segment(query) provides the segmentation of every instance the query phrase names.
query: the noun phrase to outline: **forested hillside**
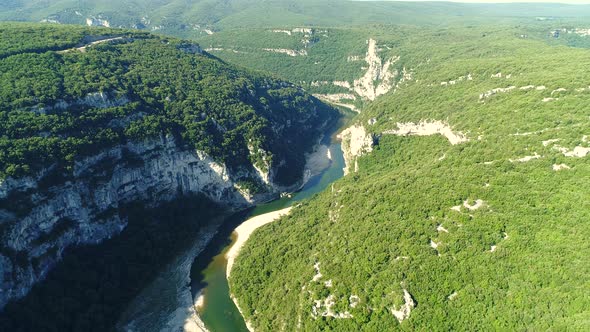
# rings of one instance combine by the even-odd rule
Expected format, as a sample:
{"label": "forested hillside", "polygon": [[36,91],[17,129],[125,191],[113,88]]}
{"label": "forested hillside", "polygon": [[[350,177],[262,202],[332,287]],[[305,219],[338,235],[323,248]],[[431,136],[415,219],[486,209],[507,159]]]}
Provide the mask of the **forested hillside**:
{"label": "forested hillside", "polygon": [[234,266],[229,283],[246,318],[258,331],[291,330],[348,330],[371,331],[416,330],[586,330],[590,324],[589,267],[586,257],[590,256],[588,218],[590,192],[586,184],[590,178],[588,159],[590,152],[588,113],[590,63],[587,50],[548,45],[545,41],[526,39],[518,29],[485,27],[433,31],[418,30],[398,40],[399,52],[415,70],[413,80],[370,105],[357,119],[357,125],[344,133],[344,146],[349,152],[349,174],[320,195],[294,209],[290,216],[260,229],[250,238]]}
{"label": "forested hillside", "polygon": [[237,68],[205,53],[197,43],[135,31],[105,28],[21,23],[1,23],[0,29],[0,241],[0,330],[104,331],[111,329],[129,301],[159,273],[162,267],[197,241],[207,242],[220,224],[219,217],[232,210],[245,208],[279,196],[280,191],[297,189],[302,183],[306,157],[338,118],[338,112],[292,84],[260,72]]}
{"label": "forested hillside", "polygon": [[[319,124],[328,120],[334,113],[298,88],[290,84],[252,72],[238,71],[202,53],[197,44],[136,32],[91,28],[14,24],[1,24],[3,49],[0,54],[1,83],[0,102],[0,178],[30,175],[55,164],[67,174],[76,160],[129,140],[142,140],[167,135],[173,136],[188,149],[203,151],[236,170],[253,165],[266,171],[278,165],[277,182],[286,185],[292,184],[300,178],[305,161],[302,152],[311,147],[318,135],[317,128],[284,125],[289,122],[312,120]],[[272,126],[281,125],[281,136]],[[303,131],[307,131],[312,135],[298,135]]]}
{"label": "forested hillside", "polygon": [[[338,112],[326,103],[356,111],[353,125],[340,132],[346,175],[309,200],[298,201],[288,216],[255,230],[234,263],[228,287],[248,325],[259,331],[385,331],[590,330],[589,200],[590,159],[590,6],[554,4],[466,4],[435,2],[317,0],[107,0],[11,0],[0,3],[0,20],[45,22],[0,24],[0,265],[0,307],[15,297],[0,315],[0,330],[110,330],[128,304],[177,253],[202,238],[209,239],[223,207],[211,201],[243,208],[299,187],[307,156]],[[151,208],[180,194],[190,195],[163,205],[164,211]],[[223,321],[228,311],[220,306],[215,313]],[[101,245],[64,250],[105,240]],[[225,265],[217,277],[225,279]]]}

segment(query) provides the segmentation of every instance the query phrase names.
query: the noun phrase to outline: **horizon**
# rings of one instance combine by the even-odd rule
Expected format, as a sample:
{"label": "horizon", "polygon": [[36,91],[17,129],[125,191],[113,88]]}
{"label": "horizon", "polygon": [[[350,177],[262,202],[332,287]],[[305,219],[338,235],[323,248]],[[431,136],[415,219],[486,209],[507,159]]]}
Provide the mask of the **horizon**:
{"label": "horizon", "polygon": [[351,1],[368,2],[438,2],[457,3],[480,4],[542,4],[573,5],[590,5],[590,0],[574,0],[566,1],[544,0],[520,0],[516,1],[508,0],[353,0]]}

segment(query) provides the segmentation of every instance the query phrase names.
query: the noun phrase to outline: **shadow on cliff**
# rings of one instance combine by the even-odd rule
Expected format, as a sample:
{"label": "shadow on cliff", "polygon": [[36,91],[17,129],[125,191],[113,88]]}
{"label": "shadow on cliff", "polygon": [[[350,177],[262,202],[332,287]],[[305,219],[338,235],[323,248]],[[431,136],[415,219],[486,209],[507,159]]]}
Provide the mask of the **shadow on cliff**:
{"label": "shadow on cliff", "polygon": [[145,286],[153,280],[161,269],[179,253],[191,245],[200,229],[222,212],[221,208],[203,196],[191,195],[163,204],[157,208],[147,209],[139,202],[120,208],[119,213],[123,216],[128,216],[129,223],[126,229],[119,235],[98,245],[73,248],[67,250],[62,261],[49,273],[44,281],[36,285],[25,298],[8,304],[0,315],[0,331],[113,331],[120,314]]}
{"label": "shadow on cliff", "polygon": [[193,300],[199,292],[201,290],[207,286],[207,284],[204,280],[204,276],[203,272],[212,261],[214,257],[220,254],[224,248],[231,244],[232,240],[231,235],[236,227],[246,220],[253,209],[252,208],[234,214],[227,218],[220,228],[218,232],[207,246],[194,260],[191,269],[191,292]]}

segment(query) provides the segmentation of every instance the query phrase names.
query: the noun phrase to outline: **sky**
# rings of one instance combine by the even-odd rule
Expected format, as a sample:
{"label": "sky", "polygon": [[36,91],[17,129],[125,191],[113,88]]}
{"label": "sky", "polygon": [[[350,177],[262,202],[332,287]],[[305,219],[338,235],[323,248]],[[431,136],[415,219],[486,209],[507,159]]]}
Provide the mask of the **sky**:
{"label": "sky", "polygon": [[576,4],[590,4],[590,0],[516,0],[518,1],[512,0],[385,0],[388,1],[439,1],[454,2],[477,3],[555,3]]}

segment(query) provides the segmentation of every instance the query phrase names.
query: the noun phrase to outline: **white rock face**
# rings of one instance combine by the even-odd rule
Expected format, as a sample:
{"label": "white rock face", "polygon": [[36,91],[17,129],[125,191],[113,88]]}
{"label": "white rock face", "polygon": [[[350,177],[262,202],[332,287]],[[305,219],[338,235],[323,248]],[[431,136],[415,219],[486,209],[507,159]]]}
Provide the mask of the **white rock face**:
{"label": "white rock face", "polygon": [[351,55],[347,57],[347,62],[352,62],[361,61],[361,56],[355,56]]}
{"label": "white rock face", "polygon": [[309,84],[313,87],[318,87],[323,85],[327,85],[330,83],[327,81],[313,81]]}
{"label": "white rock face", "polygon": [[332,83],[333,85],[342,87],[347,89],[352,90],[352,88],[351,84],[347,81],[333,81]]}
{"label": "white rock face", "polygon": [[[274,175],[269,161],[270,157],[268,152],[262,149],[255,149],[252,145],[248,145],[248,148],[250,155],[257,154],[262,156],[262,165],[253,165],[258,177],[263,183],[267,185],[271,185],[272,181]],[[271,170],[266,172],[264,169]]]}
{"label": "white rock face", "polygon": [[311,34],[313,33],[313,29],[311,28],[296,28],[292,29],[292,32],[295,33]]}
{"label": "white rock face", "polygon": [[356,100],[356,96],[352,94],[343,93],[340,93],[336,94],[314,94],[313,96],[319,99],[324,100],[330,102],[339,102],[342,100]]}
{"label": "white rock face", "polygon": [[551,95],[557,94],[561,92],[565,92],[568,90],[564,88],[560,88],[553,90],[551,93]]}
{"label": "white rock face", "polygon": [[277,33],[284,33],[290,36],[293,33],[289,30],[285,30],[275,29],[276,30],[272,30],[272,32]]}
{"label": "white rock face", "polygon": [[110,23],[108,20],[100,18],[91,17],[86,19],[86,25],[89,26],[97,26],[110,27]]}
{"label": "white rock face", "polygon": [[392,130],[384,131],[383,134],[391,134],[401,136],[415,135],[418,136],[428,136],[438,134],[442,135],[447,138],[452,145],[460,144],[469,140],[466,135],[460,132],[454,132],[448,124],[438,120],[437,121],[429,120],[424,120],[419,123],[397,123],[398,129],[396,130]]}
{"label": "white rock face", "polygon": [[313,96],[323,101],[331,104],[335,106],[339,106],[347,108],[355,112],[360,113],[360,112],[355,105],[343,102],[341,100],[356,100],[356,96],[352,94],[341,93],[339,94],[313,94]]}
{"label": "white rock face", "polygon": [[48,18],[44,19],[43,19],[39,22],[44,23],[61,24],[61,22],[55,19]]}
{"label": "white rock face", "polygon": [[341,312],[335,312],[333,308],[336,303],[336,298],[332,293],[328,297],[323,300],[314,300],[314,304],[312,307],[311,316],[316,320],[319,316],[326,317],[331,317],[337,319],[346,319],[353,318],[353,315],[347,311]]}
{"label": "white rock face", "polygon": [[479,95],[479,100],[481,101],[493,95],[500,93],[505,93],[513,90],[517,88],[514,86],[510,86],[506,88],[496,88],[483,93]]}
{"label": "white rock face", "polygon": [[552,168],[554,171],[567,170],[571,168],[568,165],[564,164],[554,164],[552,167]]}
{"label": "white rock face", "polygon": [[430,245],[433,249],[437,249],[440,244],[441,243],[434,242],[431,238]]}
{"label": "white rock face", "polygon": [[400,323],[406,319],[409,318],[411,311],[415,306],[415,303],[410,293],[405,289],[403,289],[404,295],[404,304],[399,308],[401,309],[395,310],[397,309],[392,307],[391,312],[394,316]]}
{"label": "white rock face", "polygon": [[[574,149],[572,150],[568,148],[557,145],[553,145],[553,149],[560,151],[564,156],[569,157],[583,158],[590,154],[590,147],[578,146],[574,147]],[[588,138],[585,134],[582,138],[582,142],[586,143],[588,142]]]}
{"label": "white rock face", "polygon": [[308,54],[306,50],[301,50],[283,49],[279,49],[263,48],[263,50],[269,52],[285,54],[293,57],[300,56],[307,56]]}
{"label": "white rock face", "polygon": [[[355,92],[359,95],[372,101],[377,97],[390,91],[394,86],[394,80],[399,74],[396,70],[392,70],[389,68],[401,58],[397,57],[387,60],[384,64],[378,54],[377,44],[374,39],[368,39],[368,50],[365,57],[365,60],[369,66],[363,77],[355,80],[353,84]],[[376,87],[374,82],[379,80],[381,81]]]}
{"label": "white rock face", "polygon": [[465,200],[462,205],[454,206],[450,209],[458,212],[462,212],[461,211],[462,206],[470,211],[474,211],[479,209],[484,206],[485,202],[481,199],[477,199],[472,206],[469,202],[469,200]]}
{"label": "white rock face", "polygon": [[469,202],[468,200],[464,201],[463,206],[469,210],[472,211],[477,210],[482,207],[483,207],[485,202],[483,200],[479,199],[477,199],[473,205],[469,204]]}
{"label": "white rock face", "polygon": [[530,156],[526,156],[521,158],[515,159],[517,160],[509,159],[510,162],[522,162],[522,163],[531,161],[532,160],[539,159],[543,157],[535,152],[534,155]]}
{"label": "white rock face", "polygon": [[579,146],[575,147],[573,151],[569,153],[564,154],[569,157],[577,157],[579,158],[587,156],[589,153],[590,155],[590,148],[586,147]]}
{"label": "white rock face", "polygon": [[315,282],[319,281],[322,277],[322,275],[320,269],[320,262],[316,262],[314,265],[314,269],[316,273],[313,277],[312,280],[314,282]]}
{"label": "white rock face", "polygon": [[59,100],[52,105],[43,107],[39,107],[37,106],[32,108],[31,111],[42,114],[44,114],[48,111],[56,109],[64,110],[72,106],[86,106],[96,108],[105,108],[121,106],[125,105],[129,103],[129,99],[125,96],[111,97],[108,93],[102,92],[92,92],[94,93],[89,93],[83,98],[78,99],[70,102],[63,100]]}
{"label": "white rock face", "polygon": [[473,79],[473,77],[471,73],[468,74],[463,76],[458,77],[457,79],[446,81],[440,82],[441,87],[442,86],[446,86],[455,85],[463,81],[472,81]]}
{"label": "white rock face", "polygon": [[344,155],[345,162],[344,173],[345,175],[349,173],[351,166],[355,164],[358,157],[364,154],[372,151],[373,141],[373,137],[366,132],[365,128],[361,125],[356,125],[348,128],[337,136],[342,140],[342,148]]}
{"label": "white rock face", "polygon": [[535,88],[535,86],[533,85],[526,85],[528,86],[523,86],[519,88],[520,90],[527,91]]}
{"label": "white rock face", "polygon": [[560,141],[560,139],[550,139],[548,140],[542,141],[543,146],[547,147],[548,146],[552,144],[556,143]]}
{"label": "white rock face", "polygon": [[[590,29],[582,28],[575,28],[573,32],[581,36],[590,36]],[[568,31],[569,34],[572,31]]]}
{"label": "white rock face", "polygon": [[[27,214],[17,217],[9,211],[0,209],[0,223],[6,227],[1,245],[16,252],[25,253],[27,258],[23,264],[0,254],[0,265],[3,271],[0,275],[0,307],[4,306],[10,299],[23,297],[35,283],[43,278],[61,257],[64,250],[71,245],[98,243],[119,233],[125,228],[127,222],[118,215],[117,209],[121,204],[139,200],[151,205],[174,198],[179,193],[202,193],[210,198],[231,208],[241,208],[253,204],[256,198],[238,190],[234,185],[233,176],[225,166],[216,162],[204,153],[182,150],[176,144],[173,138],[163,137],[156,140],[119,146],[75,163],[73,180],[52,188],[38,188],[39,181],[44,174],[40,174],[37,178],[7,179],[0,184],[0,199],[9,199],[12,193],[34,190],[36,195],[29,195],[31,208]],[[89,100],[96,98],[101,102],[100,96],[91,96]],[[31,259],[38,261],[34,268]],[[257,199],[268,199],[268,195]]]}

